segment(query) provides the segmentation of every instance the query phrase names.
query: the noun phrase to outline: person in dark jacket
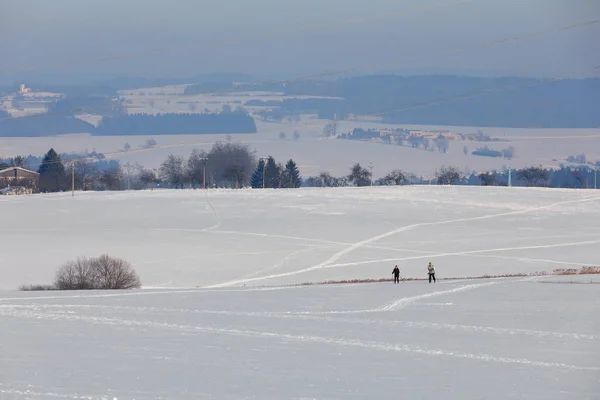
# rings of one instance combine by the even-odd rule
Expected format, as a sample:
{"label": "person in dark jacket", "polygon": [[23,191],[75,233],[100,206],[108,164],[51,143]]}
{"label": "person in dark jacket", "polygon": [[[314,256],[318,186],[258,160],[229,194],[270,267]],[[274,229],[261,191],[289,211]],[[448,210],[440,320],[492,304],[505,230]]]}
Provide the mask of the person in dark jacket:
{"label": "person in dark jacket", "polygon": [[430,261],[428,267],[429,283],[431,283],[433,279],[434,284],[436,281],[435,274],[435,270],[433,265]]}
{"label": "person in dark jacket", "polygon": [[394,277],[394,284],[399,283],[400,270],[399,269],[397,265],[396,265],[392,273]]}

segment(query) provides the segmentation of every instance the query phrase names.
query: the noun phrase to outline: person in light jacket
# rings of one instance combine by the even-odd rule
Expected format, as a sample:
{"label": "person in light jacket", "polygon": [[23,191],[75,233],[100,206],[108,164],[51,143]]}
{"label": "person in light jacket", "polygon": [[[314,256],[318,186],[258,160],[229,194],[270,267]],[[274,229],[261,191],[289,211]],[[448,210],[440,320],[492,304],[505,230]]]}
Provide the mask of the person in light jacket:
{"label": "person in light jacket", "polygon": [[434,284],[436,282],[435,271],[434,267],[432,263],[433,262],[429,262],[427,269],[428,269],[429,281],[429,283],[431,283],[433,279]]}

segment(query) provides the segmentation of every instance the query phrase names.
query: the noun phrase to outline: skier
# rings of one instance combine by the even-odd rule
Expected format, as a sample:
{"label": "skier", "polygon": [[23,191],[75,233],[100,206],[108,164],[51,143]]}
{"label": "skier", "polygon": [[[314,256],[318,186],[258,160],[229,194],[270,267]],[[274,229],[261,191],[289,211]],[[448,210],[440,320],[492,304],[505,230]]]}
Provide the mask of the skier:
{"label": "skier", "polygon": [[392,273],[394,277],[394,284],[399,283],[400,270],[399,269],[397,265],[396,265]]}
{"label": "skier", "polygon": [[434,283],[436,282],[435,274],[435,270],[433,265],[430,261],[429,264],[427,268],[428,270],[429,279],[429,283],[433,282],[432,281],[432,278]]}

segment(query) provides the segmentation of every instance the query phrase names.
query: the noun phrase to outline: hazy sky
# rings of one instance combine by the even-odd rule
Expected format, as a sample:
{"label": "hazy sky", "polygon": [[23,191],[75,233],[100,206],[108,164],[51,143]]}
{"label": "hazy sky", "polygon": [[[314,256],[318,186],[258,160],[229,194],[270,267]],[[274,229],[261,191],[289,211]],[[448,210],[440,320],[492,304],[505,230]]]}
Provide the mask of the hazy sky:
{"label": "hazy sky", "polygon": [[[451,54],[440,54],[445,51],[572,24],[600,19],[600,0],[475,0],[449,5],[451,0],[134,0],[0,0],[0,75],[14,77],[26,69],[72,73],[90,72],[120,75],[187,75],[210,72],[242,72],[262,74],[303,74],[374,63],[365,73],[397,71],[410,73],[428,71],[488,74],[573,75],[600,64],[600,24],[501,45]],[[115,54],[123,54],[118,60],[98,60]],[[167,50],[151,54],[146,51],[158,48]],[[308,31],[303,27],[320,25]],[[404,15],[401,10],[416,10]],[[268,37],[260,37],[271,32],[277,32]]]}

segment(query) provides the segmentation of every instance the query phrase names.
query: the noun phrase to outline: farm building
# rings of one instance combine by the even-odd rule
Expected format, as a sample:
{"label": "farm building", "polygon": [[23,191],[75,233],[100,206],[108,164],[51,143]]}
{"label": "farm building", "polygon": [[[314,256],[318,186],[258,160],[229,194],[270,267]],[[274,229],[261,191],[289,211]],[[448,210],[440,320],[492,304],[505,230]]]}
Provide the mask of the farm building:
{"label": "farm building", "polygon": [[0,170],[0,188],[4,193],[8,193],[14,191],[21,193],[29,193],[36,192],[39,187],[39,173],[19,167],[15,166]]}

